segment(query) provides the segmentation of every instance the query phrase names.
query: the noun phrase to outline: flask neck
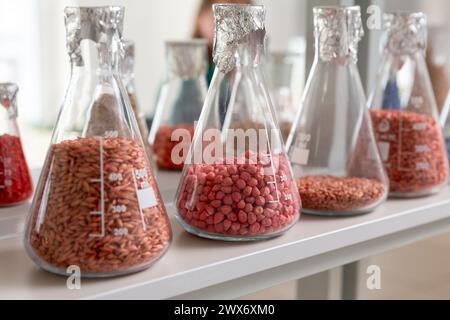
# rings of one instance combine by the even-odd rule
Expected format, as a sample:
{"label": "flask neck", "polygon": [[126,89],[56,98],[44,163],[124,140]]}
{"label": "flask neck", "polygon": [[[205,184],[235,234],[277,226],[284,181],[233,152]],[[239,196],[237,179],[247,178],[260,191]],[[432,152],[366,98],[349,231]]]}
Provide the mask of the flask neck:
{"label": "flask neck", "polygon": [[192,40],[188,41],[182,41],[166,42],[167,75],[169,79],[176,79],[180,78],[183,80],[194,80],[205,76],[207,71],[207,45],[205,41],[201,40]]}
{"label": "flask neck", "polygon": [[264,54],[264,46],[259,36],[257,35],[249,35],[247,43],[238,46],[237,51],[236,49],[235,55],[236,67],[240,69],[249,68],[258,68],[260,65],[261,59]]}
{"label": "flask neck", "polygon": [[314,29],[316,48],[316,59],[324,62],[340,64],[352,63],[356,64],[357,60],[358,44],[363,36],[364,32],[362,25],[361,15],[359,7],[316,7],[314,10],[314,21],[315,31]]}
{"label": "flask neck", "polygon": [[251,66],[255,66],[259,65],[260,56],[266,39],[265,20],[265,10],[263,6],[239,5],[223,5],[219,4],[213,6],[215,21],[215,35],[213,55],[213,60],[216,66],[221,72],[225,74],[231,71],[236,67]]}
{"label": "flask neck", "polygon": [[342,65],[347,65],[351,64],[356,65],[357,61],[357,52],[351,53],[347,47],[333,47],[326,45],[322,44],[319,39],[316,38],[315,51],[315,62],[319,64]]}
{"label": "flask neck", "polygon": [[426,16],[422,13],[412,13],[408,14],[402,13],[390,13],[384,15],[385,25],[385,30],[383,38],[381,42],[385,52],[398,56],[410,56],[418,54],[424,55],[427,47],[427,25]]}
{"label": "flask neck", "polygon": [[15,83],[0,83],[0,103],[2,111],[2,117],[6,119],[15,121],[18,115],[17,103],[17,99],[18,87]]}

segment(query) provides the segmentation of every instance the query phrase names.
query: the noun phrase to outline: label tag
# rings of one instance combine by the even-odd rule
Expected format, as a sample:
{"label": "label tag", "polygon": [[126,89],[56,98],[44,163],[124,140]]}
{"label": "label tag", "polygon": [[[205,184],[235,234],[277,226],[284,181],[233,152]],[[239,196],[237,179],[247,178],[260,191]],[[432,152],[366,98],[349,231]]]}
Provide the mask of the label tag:
{"label": "label tag", "polygon": [[149,208],[156,207],[158,203],[157,202],[155,194],[153,188],[149,187],[148,188],[137,190],[137,196],[139,204],[139,207],[143,210]]}
{"label": "label tag", "polygon": [[310,151],[307,149],[299,148],[295,148],[292,155],[291,159],[292,163],[299,165],[307,165],[308,163]]}
{"label": "label tag", "polygon": [[381,157],[383,162],[387,162],[389,157],[390,145],[390,143],[388,142],[379,142],[378,145]]}

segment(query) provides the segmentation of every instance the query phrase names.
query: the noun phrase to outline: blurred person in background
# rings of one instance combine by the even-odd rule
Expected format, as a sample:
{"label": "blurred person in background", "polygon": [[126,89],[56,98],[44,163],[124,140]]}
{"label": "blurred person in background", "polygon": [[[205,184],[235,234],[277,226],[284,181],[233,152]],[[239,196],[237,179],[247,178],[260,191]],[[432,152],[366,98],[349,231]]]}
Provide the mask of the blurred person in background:
{"label": "blurred person in background", "polygon": [[252,4],[252,0],[202,0],[202,1],[196,16],[193,34],[192,38],[199,38],[206,39],[208,43],[208,52],[209,62],[207,78],[208,84],[210,83],[214,70],[214,65],[212,59],[212,55],[214,40],[214,29],[215,29],[213,12],[212,8],[213,4],[220,3],[224,4],[228,3],[233,4]]}

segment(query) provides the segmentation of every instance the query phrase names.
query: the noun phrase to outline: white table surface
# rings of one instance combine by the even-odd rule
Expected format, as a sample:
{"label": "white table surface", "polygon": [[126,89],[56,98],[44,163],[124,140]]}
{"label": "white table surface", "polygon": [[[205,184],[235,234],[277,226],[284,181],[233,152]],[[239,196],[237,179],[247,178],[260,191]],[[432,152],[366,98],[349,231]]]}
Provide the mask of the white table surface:
{"label": "white table surface", "polygon": [[[21,232],[23,223],[29,204],[0,210],[0,299],[91,299],[95,298],[108,299],[122,298],[127,299],[210,298],[234,298],[292,280],[301,278],[351,262],[450,230],[450,186],[438,195],[432,197],[409,200],[390,200],[371,214],[347,218],[325,218],[302,216],[300,222],[283,236],[267,241],[248,243],[227,243],[198,238],[185,233],[172,217],[173,242],[167,254],[146,271],[127,276],[109,279],[81,280],[81,290],[69,290],[66,286],[66,278],[41,271],[27,256],[22,245]],[[169,212],[173,212],[173,206],[169,203],[178,179],[176,174],[160,173],[158,178]]]}

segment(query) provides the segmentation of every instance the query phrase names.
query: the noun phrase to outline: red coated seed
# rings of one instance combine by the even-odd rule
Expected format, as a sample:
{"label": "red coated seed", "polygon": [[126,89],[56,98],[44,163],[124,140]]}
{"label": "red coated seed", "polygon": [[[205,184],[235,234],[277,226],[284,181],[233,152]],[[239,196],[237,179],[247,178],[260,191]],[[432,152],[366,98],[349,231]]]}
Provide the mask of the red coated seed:
{"label": "red coated seed", "polygon": [[249,196],[251,195],[253,189],[251,188],[253,187],[248,186],[246,187],[245,188],[243,192],[244,196],[248,197]]}
{"label": "red coated seed", "polygon": [[233,182],[231,178],[229,177],[228,177],[224,179],[222,183],[224,186],[232,186],[233,184]]}
{"label": "red coated seed", "polygon": [[246,213],[242,211],[240,211],[238,215],[238,218],[241,223],[246,223],[248,219],[247,217],[247,213]]}
{"label": "red coated seed", "polygon": [[250,213],[246,216],[248,217],[247,220],[249,224],[253,224],[258,221],[257,220],[256,214],[252,213]]}
{"label": "red coated seed", "polygon": [[383,183],[372,179],[345,177],[319,176],[306,176],[299,179],[299,190],[304,208],[315,210],[338,211],[346,211],[366,208],[381,200],[385,195],[386,191]]}
{"label": "red coated seed", "polygon": [[223,222],[224,226],[224,230],[227,231],[231,228],[232,222],[231,220],[226,220]]}
{"label": "red coated seed", "polygon": [[398,195],[412,193],[427,193],[434,189],[447,183],[449,173],[448,162],[441,131],[439,125],[433,118],[429,116],[407,111],[391,110],[371,110],[370,112],[376,137],[379,143],[383,143],[388,149],[385,159],[385,166],[390,182],[390,192]]}
{"label": "red coated seed", "polygon": [[233,192],[232,196],[232,200],[235,202],[239,202],[240,201],[242,197],[240,193],[238,192]]}
{"label": "red coated seed", "polygon": [[226,205],[232,205],[233,203],[233,201],[232,196],[228,195],[223,198],[223,203]]}
{"label": "red coated seed", "polygon": [[32,185],[28,167],[23,152],[20,138],[12,135],[5,134],[0,136],[0,172],[2,173],[0,176],[0,184],[2,187],[0,190],[0,206],[5,206],[22,202],[32,196]]}
{"label": "red coated seed", "polygon": [[241,227],[241,224],[236,222],[232,224],[231,229],[234,231],[239,231]]}
{"label": "red coated seed", "polygon": [[217,192],[215,197],[217,200],[221,200],[225,197],[225,193],[221,191]]}
{"label": "red coated seed", "polygon": [[232,214],[228,214],[227,216],[230,221],[235,222],[238,220],[237,215],[234,213],[230,213]]}
{"label": "red coated seed", "polygon": [[221,201],[219,200],[215,200],[211,202],[211,205],[215,208],[219,208],[221,205]]}
{"label": "red coated seed", "polygon": [[224,214],[228,214],[232,212],[232,207],[227,205],[220,207],[220,211]]}
{"label": "red coated seed", "polygon": [[[186,222],[196,228],[211,232],[211,224],[207,222],[210,217],[206,219],[207,225],[203,228],[202,220],[188,221],[187,213],[199,210],[213,216],[214,233],[231,236],[251,236],[278,233],[290,227],[299,215],[300,203],[296,186],[292,180],[281,179],[289,169],[288,165],[282,165],[283,161],[273,160],[276,167],[280,163],[276,170],[283,170],[275,173],[275,177],[263,175],[265,171],[258,159],[257,154],[250,153],[247,157],[244,164],[233,165],[211,164],[193,164],[187,168],[177,198],[177,207],[180,215]],[[184,203],[199,202],[205,202],[205,205],[190,205],[182,215],[180,206]],[[199,177],[201,173],[206,174],[203,183]],[[275,196],[279,202],[272,203]],[[250,161],[248,156],[252,156],[254,160]],[[273,182],[277,183],[276,189]],[[244,163],[238,161],[234,163]]]}
{"label": "red coated seed", "polygon": [[214,216],[214,224],[216,224],[221,223],[224,219],[225,217],[223,213],[216,213]]}

